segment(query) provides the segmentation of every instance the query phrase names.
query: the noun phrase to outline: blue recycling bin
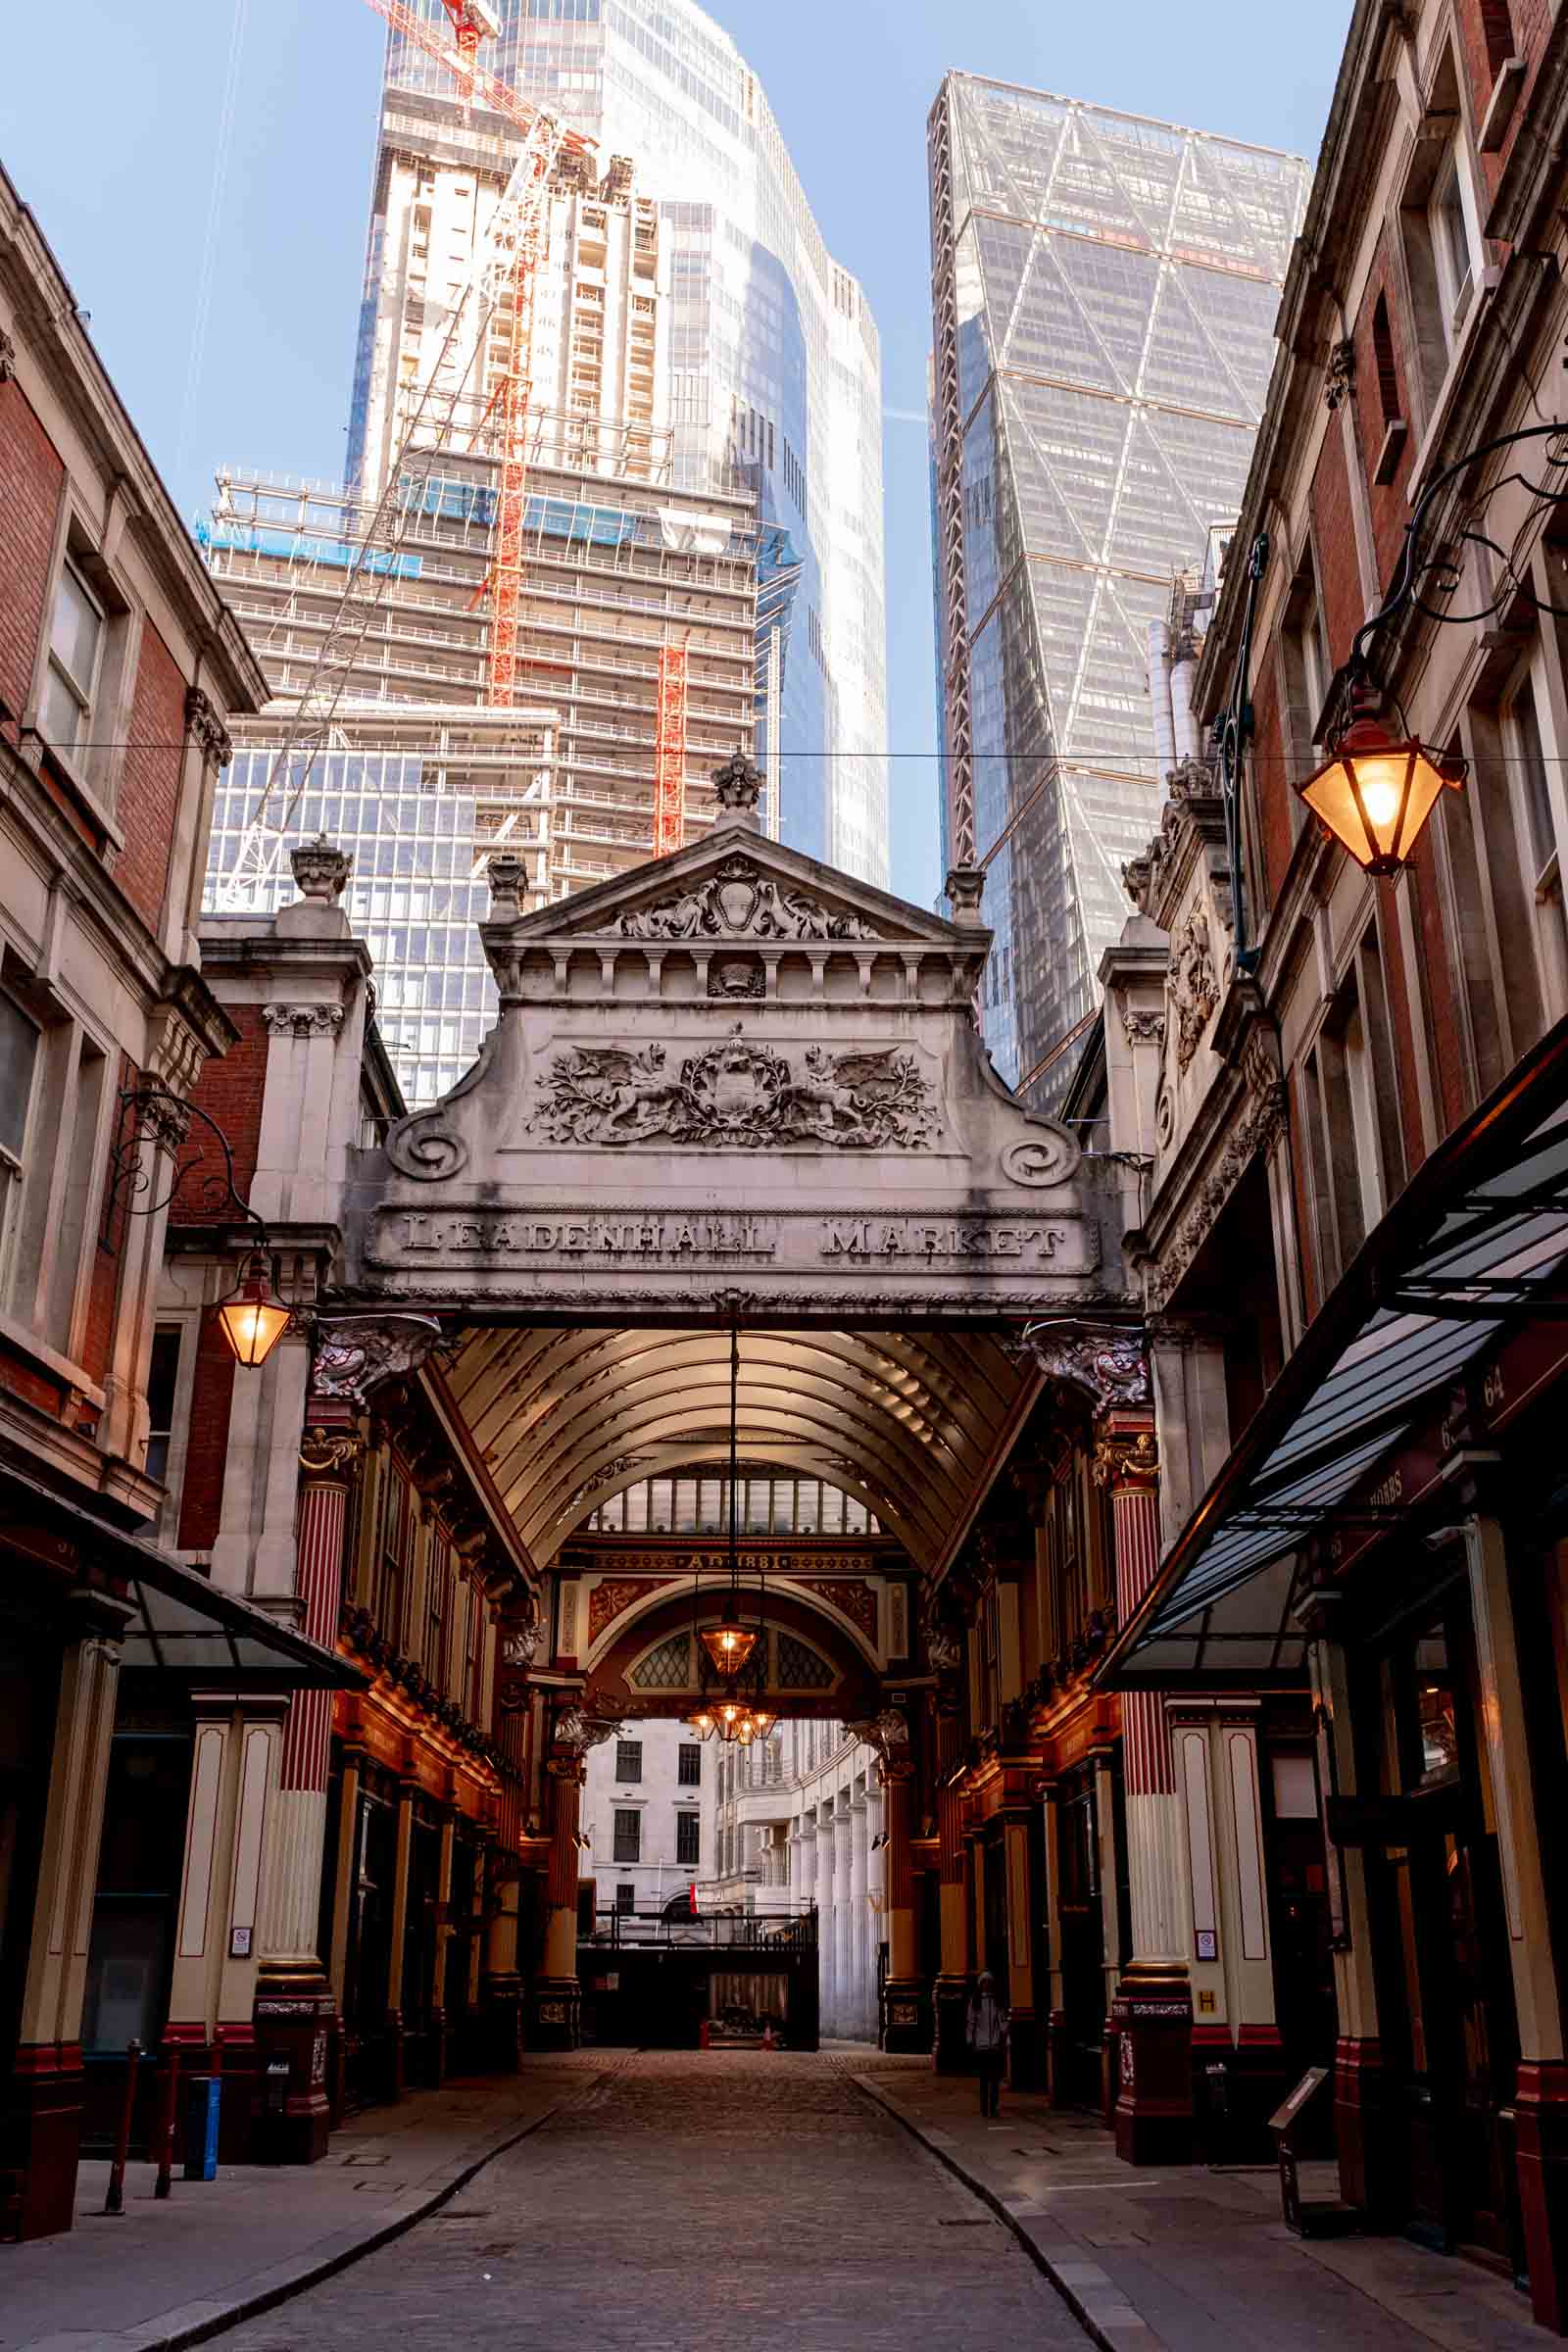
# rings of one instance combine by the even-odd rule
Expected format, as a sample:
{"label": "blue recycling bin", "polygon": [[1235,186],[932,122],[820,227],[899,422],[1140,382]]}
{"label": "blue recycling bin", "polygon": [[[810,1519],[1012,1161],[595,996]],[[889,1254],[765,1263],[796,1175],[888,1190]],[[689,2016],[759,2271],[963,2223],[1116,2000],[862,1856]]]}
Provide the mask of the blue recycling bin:
{"label": "blue recycling bin", "polygon": [[218,2075],[204,2075],[187,2078],[186,2090],[184,2179],[188,2180],[213,2180],[217,2176],[221,2082]]}

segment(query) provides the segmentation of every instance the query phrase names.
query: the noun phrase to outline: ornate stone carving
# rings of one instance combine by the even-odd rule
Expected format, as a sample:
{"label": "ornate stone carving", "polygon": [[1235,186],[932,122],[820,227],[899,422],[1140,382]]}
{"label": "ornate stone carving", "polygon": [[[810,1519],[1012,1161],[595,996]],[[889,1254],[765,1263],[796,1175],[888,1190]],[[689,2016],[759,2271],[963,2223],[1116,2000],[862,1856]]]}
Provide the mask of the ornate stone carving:
{"label": "ornate stone carving", "polygon": [[442,1326],[435,1319],[422,1315],[388,1312],[369,1315],[322,1319],[318,1325],[312,1387],[317,1396],[344,1399],[363,1406],[378,1384],[418,1368],[442,1337]]}
{"label": "ornate stone carving", "polygon": [[1160,1253],[1158,1264],[1145,1276],[1146,1310],[1152,1315],[1160,1312],[1202,1245],[1241,1175],[1255,1153],[1268,1151],[1287,1119],[1286,1088],[1278,1075],[1277,1047],[1272,1038],[1255,1033],[1242,1056],[1250,1090],[1246,1109]]}
{"label": "ornate stone carving", "polygon": [[520,898],[527,874],[523,858],[512,853],[498,852],[490,856],[486,864],[486,875],[490,896],[489,920],[503,922],[516,918],[520,911]]}
{"label": "ornate stone carving", "polygon": [[764,993],[764,970],[760,960],[732,957],[714,960],[709,968],[707,994],[711,999],[726,999],[738,1001],[760,1000]]}
{"label": "ornate stone carving", "polygon": [[294,880],[302,898],[328,906],[334,905],[341,896],[353,867],[353,858],[327,839],[324,834],[290,851],[290,864]]}
{"label": "ornate stone carving", "polygon": [[1113,1406],[1147,1405],[1152,1399],[1148,1362],[1140,1334],[1064,1319],[1028,1326],[1015,1349],[1030,1359],[1045,1375],[1086,1395],[1098,1412]]}
{"label": "ornate stone carving", "polygon": [[742,749],[738,748],[725,762],[712,772],[711,781],[715,797],[722,808],[734,817],[756,823],[762,783],[761,772]]}
{"label": "ornate stone carving", "polygon": [[345,1019],[345,1007],[341,1004],[273,1003],[262,1007],[264,1023],[272,1035],[305,1039],[317,1035],[335,1034]]}
{"label": "ornate stone carving", "polygon": [[577,1487],[568,1497],[565,1509],[568,1514],[578,1508],[581,1503],[612,1483],[646,1457],[636,1452],[617,1456],[603,1465]]}
{"label": "ornate stone carving", "polygon": [[647,906],[624,911],[615,927],[622,938],[647,940],[691,940],[746,937],[772,940],[858,941],[874,937],[869,925],[857,916],[832,911],[808,892],[789,889],[763,873],[755,860],[741,854],[725,861],[707,882],[689,884]]}
{"label": "ornate stone carving", "polygon": [[[1137,908],[1162,927],[1168,927],[1171,909],[1163,904],[1167,882],[1179,873],[1186,840],[1192,828],[1217,829],[1223,822],[1223,803],[1212,768],[1203,760],[1190,756],[1167,772],[1160,827],[1144,854],[1121,868],[1124,886]],[[1223,917],[1229,920],[1228,884],[1222,874],[1214,878]]]}
{"label": "ornate stone carving", "polygon": [[186,691],[184,711],[186,731],[196,742],[204,757],[220,768],[226,767],[232,757],[232,743],[214,704],[201,688],[191,685]]}
{"label": "ornate stone carving", "polygon": [[554,1729],[554,1746],[566,1756],[580,1758],[588,1749],[603,1744],[619,1732],[623,1718],[618,1714],[606,1711],[608,1703],[597,1692],[587,1691],[580,1700],[569,1703],[558,1717]]}
{"label": "ornate stone carving", "polygon": [[738,1027],[731,1037],[668,1071],[665,1047],[570,1049],[557,1055],[529,1123],[561,1145],[625,1147],[654,1139],[702,1147],[756,1149],[806,1143],[872,1150],[922,1148],[932,1141],[937,1121],[933,1094],[912,1054],[888,1049],[844,1054],[808,1047],[801,1066],[766,1045],[744,1042]]}
{"label": "ornate stone carving", "polygon": [[1218,1004],[1219,987],[1207,914],[1202,906],[1194,906],[1172,944],[1168,986],[1176,1019],[1176,1056],[1179,1073],[1185,1073],[1197,1051],[1203,1032]]}
{"label": "ornate stone carving", "polygon": [[1120,1009],[1121,1026],[1129,1044],[1152,1044],[1157,1047],[1163,1047],[1166,1031],[1165,1013],[1145,1009],[1135,1009],[1123,1003]]}
{"label": "ornate stone carving", "polygon": [[1077,1169],[1082,1154],[1076,1140],[1067,1129],[1048,1127],[1042,1121],[1031,1135],[1006,1145],[999,1155],[1002,1172],[1013,1182],[1031,1189],[1047,1189],[1065,1183]]}
{"label": "ornate stone carving", "polygon": [[1324,393],[1326,407],[1332,413],[1339,409],[1353,384],[1355,372],[1355,347],[1352,339],[1336,342],[1331,348],[1325,376]]}
{"label": "ornate stone carving", "polygon": [[986,876],[984,867],[976,865],[956,865],[949,870],[944,884],[953,921],[959,923],[978,923],[982,920],[981,907]]}
{"label": "ornate stone carving", "polygon": [[17,348],[14,339],[0,329],[0,384],[12,380],[16,375]]}
{"label": "ornate stone carving", "polygon": [[959,1631],[929,1608],[922,1618],[922,1630],[926,1654],[932,1670],[941,1675],[957,1673],[962,1661],[962,1642]]}

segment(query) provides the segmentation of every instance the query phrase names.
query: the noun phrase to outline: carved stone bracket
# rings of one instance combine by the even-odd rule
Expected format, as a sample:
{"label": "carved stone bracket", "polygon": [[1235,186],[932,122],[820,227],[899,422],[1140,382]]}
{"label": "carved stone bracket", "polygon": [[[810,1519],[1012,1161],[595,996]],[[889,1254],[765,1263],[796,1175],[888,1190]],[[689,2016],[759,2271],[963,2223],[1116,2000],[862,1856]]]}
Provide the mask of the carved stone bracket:
{"label": "carved stone bracket", "polygon": [[1167,981],[1169,1001],[1176,1024],[1176,1060],[1179,1074],[1186,1074],[1219,1000],[1219,982],[1206,908],[1196,905],[1173,940]]}
{"label": "carved stone bracket", "polygon": [[17,349],[14,339],[0,329],[0,384],[12,380],[16,377]]}
{"label": "carved stone bracket", "polygon": [[1241,1056],[1247,1087],[1242,1113],[1172,1235],[1160,1250],[1157,1264],[1145,1277],[1146,1307],[1151,1316],[1161,1311],[1205,1241],[1247,1166],[1256,1154],[1268,1152],[1287,1121],[1287,1092],[1280,1070],[1277,1042],[1270,1031],[1259,1026],[1246,1044]]}
{"label": "carved stone bracket", "polygon": [[554,1747],[560,1754],[580,1760],[588,1750],[604,1743],[619,1732],[623,1717],[604,1710],[606,1702],[594,1692],[586,1692],[581,1700],[568,1704],[557,1718],[554,1728]]}
{"label": "carved stone bracket", "polygon": [[1149,1368],[1141,1334],[1065,1318],[1027,1326],[1013,1351],[1031,1361],[1050,1378],[1081,1393],[1099,1412],[1114,1406],[1146,1405],[1152,1401]]}
{"label": "carved stone bracket", "polygon": [[307,1039],[313,1036],[335,1034],[346,1018],[343,1004],[272,1003],[262,1007],[264,1024],[272,1035]]}
{"label": "carved stone bracket", "polygon": [[232,757],[232,743],[215,705],[202,689],[193,685],[186,691],[184,712],[186,732],[195,740],[205,759],[220,769],[229,764]]}
{"label": "carved stone bracket", "polygon": [[1324,385],[1325,405],[1331,414],[1337,411],[1353,385],[1355,370],[1355,347],[1352,340],[1343,340],[1334,344],[1330,351]]}
{"label": "carved stone bracket", "polygon": [[846,1724],[847,1731],[874,1750],[884,1767],[909,1768],[909,1727],[906,1717],[898,1708],[886,1708],[873,1717],[856,1720]]}
{"label": "carved stone bracket", "polygon": [[387,1312],[361,1316],[325,1317],[318,1322],[312,1390],[318,1396],[346,1400],[362,1407],[377,1385],[419,1368],[442,1337],[442,1325],[432,1317],[407,1313]]}

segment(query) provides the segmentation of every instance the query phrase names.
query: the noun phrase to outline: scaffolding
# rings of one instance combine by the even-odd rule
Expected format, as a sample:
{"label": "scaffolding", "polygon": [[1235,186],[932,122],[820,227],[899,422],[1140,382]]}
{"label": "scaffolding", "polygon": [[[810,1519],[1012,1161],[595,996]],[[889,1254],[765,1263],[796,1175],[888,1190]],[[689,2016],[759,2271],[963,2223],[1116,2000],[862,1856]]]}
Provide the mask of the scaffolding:
{"label": "scaffolding", "polygon": [[654,856],[666,856],[683,845],[685,825],[685,773],[687,739],[687,648],[665,645],[659,653],[655,749]]}

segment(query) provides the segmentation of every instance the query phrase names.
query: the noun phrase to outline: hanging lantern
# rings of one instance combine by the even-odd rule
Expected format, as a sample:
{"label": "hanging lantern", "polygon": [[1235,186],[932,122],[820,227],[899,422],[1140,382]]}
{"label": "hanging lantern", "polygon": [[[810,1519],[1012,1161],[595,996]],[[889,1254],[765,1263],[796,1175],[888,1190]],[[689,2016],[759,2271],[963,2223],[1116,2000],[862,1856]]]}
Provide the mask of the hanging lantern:
{"label": "hanging lantern", "polygon": [[216,1307],[216,1319],[225,1341],[238,1363],[247,1368],[258,1368],[268,1358],[289,1322],[291,1309],[272,1291],[265,1259],[255,1254],[243,1264],[234,1290]]}
{"label": "hanging lantern", "polygon": [[710,1709],[704,1708],[699,1710],[687,1719],[689,1725],[705,1742],[712,1737],[717,1727],[715,1716]]}
{"label": "hanging lantern", "polygon": [[734,1598],[730,1598],[718,1626],[702,1630],[699,1637],[704,1650],[714,1670],[731,1682],[746,1665],[756,1645],[758,1633],[739,1624]]}
{"label": "hanging lantern", "polygon": [[1464,760],[1432,755],[1418,739],[1398,740],[1376,718],[1363,711],[1332,742],[1330,760],[1296,788],[1304,803],[1364,870],[1373,875],[1396,874],[1407,861],[1444,787],[1460,789],[1467,773]]}

